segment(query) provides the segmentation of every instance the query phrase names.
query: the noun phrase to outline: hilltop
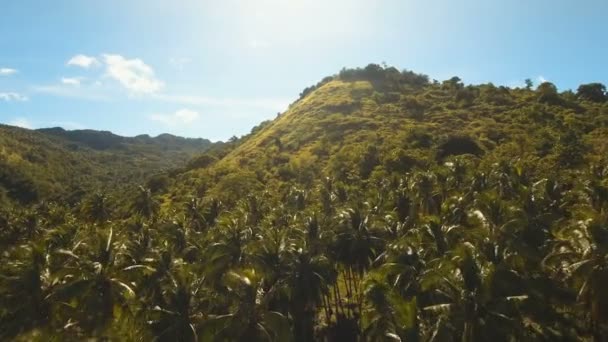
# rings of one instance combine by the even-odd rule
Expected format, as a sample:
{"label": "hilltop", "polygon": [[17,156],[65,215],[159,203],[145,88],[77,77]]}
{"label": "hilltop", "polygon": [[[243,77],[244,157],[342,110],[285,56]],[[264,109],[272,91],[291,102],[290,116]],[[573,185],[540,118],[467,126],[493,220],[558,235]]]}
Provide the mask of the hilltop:
{"label": "hilltop", "polygon": [[575,93],[571,91],[559,92],[553,84],[546,82],[534,88],[531,83],[527,87],[511,88],[491,84],[465,85],[457,76],[442,82],[430,81],[428,76],[376,65],[360,69],[346,69],[304,90],[299,99],[275,119],[261,124],[240,140],[235,147],[220,155],[209,154],[200,168],[194,168],[177,176],[171,199],[189,192],[181,185],[228,200],[239,198],[251,190],[288,184],[306,188],[326,177],[350,184],[359,184],[397,177],[411,171],[429,169],[444,162],[452,156],[467,155],[474,158],[475,164],[487,167],[502,161],[516,162],[533,174],[553,174],[559,171],[564,174],[603,159],[608,146],[605,138],[608,133],[608,108],[601,84],[584,85]]}

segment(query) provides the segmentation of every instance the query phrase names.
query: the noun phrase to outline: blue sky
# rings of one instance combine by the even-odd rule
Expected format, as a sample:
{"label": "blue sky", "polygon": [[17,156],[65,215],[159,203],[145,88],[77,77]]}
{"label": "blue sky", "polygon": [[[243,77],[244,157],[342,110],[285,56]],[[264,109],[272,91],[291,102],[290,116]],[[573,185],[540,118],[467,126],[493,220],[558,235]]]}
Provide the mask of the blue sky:
{"label": "blue sky", "polygon": [[364,66],[371,62],[387,64],[427,74],[434,79],[443,80],[456,75],[468,83],[485,83],[518,86],[527,78],[552,81],[561,89],[575,89],[579,84],[597,81],[608,84],[608,47],[606,43],[608,2],[603,0],[527,0],[492,1],[482,0],[377,0],[172,0],[54,0],[4,0],[0,4],[0,122],[35,128],[55,126],[109,130],[124,135],[171,133],[185,136],[223,139],[248,133],[255,124],[274,117],[296,98],[302,89],[345,67]]}

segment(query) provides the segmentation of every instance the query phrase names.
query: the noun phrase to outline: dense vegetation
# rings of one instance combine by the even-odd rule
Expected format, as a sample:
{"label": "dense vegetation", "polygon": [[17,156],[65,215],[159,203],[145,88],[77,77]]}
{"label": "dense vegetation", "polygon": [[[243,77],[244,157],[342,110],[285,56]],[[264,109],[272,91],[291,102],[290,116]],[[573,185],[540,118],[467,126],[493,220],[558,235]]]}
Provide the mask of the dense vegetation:
{"label": "dense vegetation", "polygon": [[87,130],[66,131],[60,128],[43,129],[35,131],[0,125],[0,204],[16,202],[25,205],[45,200],[67,201],[72,204],[78,203],[87,192],[105,190],[119,192],[129,185],[134,186],[149,176],[185,165],[189,160],[211,146],[211,142],[204,139],[188,139],[167,135],[162,135],[154,138],[144,135],[132,138],[123,137],[107,132]]}
{"label": "dense vegetation", "polygon": [[603,84],[584,84],[575,92],[560,92],[550,83],[513,89],[491,85],[466,86],[456,77],[440,83],[411,72],[372,64],[364,69],[347,69],[306,89],[286,113],[253,129],[250,135],[214,147],[185,166],[149,180],[144,186],[133,188],[128,203],[99,192],[90,193],[74,205],[50,202],[32,206],[5,207],[0,218],[0,242],[3,248],[0,277],[0,339],[39,340],[79,340],[90,338],[118,340],[203,341],[353,341],[415,340],[424,341],[602,341],[608,333],[608,294],[603,288],[608,282],[608,166],[605,157],[608,116],[608,104]]}

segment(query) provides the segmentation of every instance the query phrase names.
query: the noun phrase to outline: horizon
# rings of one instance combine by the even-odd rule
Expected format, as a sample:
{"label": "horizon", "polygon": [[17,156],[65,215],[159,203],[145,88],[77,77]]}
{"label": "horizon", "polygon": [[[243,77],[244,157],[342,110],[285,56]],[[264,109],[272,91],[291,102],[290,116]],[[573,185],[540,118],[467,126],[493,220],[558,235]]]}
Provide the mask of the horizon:
{"label": "horizon", "polygon": [[369,63],[382,63],[424,74],[439,81],[458,76],[467,84],[491,83],[513,87],[523,86],[524,79],[532,79],[536,85],[545,80],[554,83],[560,90],[575,89],[579,84],[608,81],[608,70],[603,66],[608,58],[608,49],[599,43],[608,26],[602,19],[608,4],[592,0],[576,3],[541,1],[531,4],[521,1],[499,4],[470,0],[458,3],[435,0],[423,4],[390,0],[370,4],[363,1],[300,1],[259,0],[243,3],[233,0],[217,4],[207,1],[185,0],[178,5],[158,0],[112,1],[79,3],[64,0],[50,4],[27,0],[3,5],[4,20],[0,23],[0,45],[5,53],[0,58],[0,123],[29,128],[62,127],[67,130],[86,129],[109,131],[122,136],[171,134],[178,136],[222,141],[249,133],[252,127],[286,110],[302,90],[345,67],[363,67]]}
{"label": "horizon", "polygon": [[[149,134],[145,133],[133,135],[123,135],[117,134],[111,131],[105,130],[90,129],[90,128],[73,129],[65,128],[60,126],[38,127],[39,128],[24,127],[16,125],[12,125],[9,123],[1,123],[0,121],[0,125],[3,125],[26,130],[37,131],[51,130],[56,129],[60,129],[67,132],[86,132],[88,131],[102,133],[108,133],[124,138],[134,138],[146,136],[152,138],[158,138],[165,135],[172,136],[179,138],[189,139],[196,140],[200,139],[204,140],[207,138],[201,137],[186,137],[173,134],[169,133]],[[220,140],[210,141],[214,143],[219,142],[226,142]]]}

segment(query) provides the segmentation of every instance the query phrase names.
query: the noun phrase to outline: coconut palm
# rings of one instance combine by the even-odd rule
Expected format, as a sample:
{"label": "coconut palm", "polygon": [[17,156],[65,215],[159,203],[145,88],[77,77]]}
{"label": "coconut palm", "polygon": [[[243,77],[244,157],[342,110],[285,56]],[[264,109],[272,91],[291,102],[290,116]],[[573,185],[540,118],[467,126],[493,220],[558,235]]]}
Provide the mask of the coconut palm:
{"label": "coconut palm", "polygon": [[438,207],[437,193],[435,189],[436,175],[429,171],[427,172],[419,172],[412,177],[410,185],[410,189],[416,201],[418,213],[422,215],[435,214]]}
{"label": "coconut palm", "polygon": [[202,212],[201,204],[201,200],[197,198],[192,198],[184,205],[185,213],[185,218],[187,223],[190,228],[196,231],[202,231],[205,226],[206,226],[206,222],[204,216]]}
{"label": "coconut palm", "polygon": [[150,310],[146,314],[148,323],[155,341],[165,341],[194,342],[199,340],[199,331],[204,319],[202,312],[204,311],[200,303],[197,299],[202,291],[202,279],[198,279],[183,269],[181,274],[173,278],[162,292],[163,299],[161,303]]}
{"label": "coconut palm", "polygon": [[159,205],[157,201],[154,197],[150,189],[146,188],[142,186],[139,186],[133,202],[131,206],[132,212],[150,221],[154,221],[156,219],[159,209]]}
{"label": "coconut palm", "polygon": [[100,224],[104,224],[111,216],[111,211],[109,205],[109,199],[107,195],[103,192],[97,192],[86,201],[84,206],[83,211],[86,217],[94,223]]}
{"label": "coconut palm", "polygon": [[0,339],[8,340],[34,329],[48,327],[53,319],[49,297],[52,293],[53,287],[47,267],[47,256],[42,245],[31,244],[20,248],[14,252],[13,261],[2,265],[0,276]]}
{"label": "coconut palm", "polygon": [[293,258],[289,266],[289,270],[285,280],[285,284],[288,289],[289,297],[289,312],[294,324],[293,331],[296,341],[314,341],[314,335],[315,317],[320,306],[323,306],[325,315],[331,316],[329,308],[325,301],[325,297],[329,294],[329,286],[335,281],[336,275],[328,259],[322,256],[317,256],[311,255],[309,251],[301,248],[293,253]]}
{"label": "coconut palm", "polygon": [[134,297],[135,293],[129,284],[123,280],[122,270],[117,267],[115,260],[118,245],[114,239],[113,229],[109,228],[107,236],[100,234],[91,238],[87,241],[76,245],[71,251],[64,253],[70,257],[65,267],[66,271],[60,280],[61,285],[49,297],[56,302],[74,303],[66,308],[70,313],[70,319],[67,323],[69,327],[96,336],[102,336],[113,322],[113,318],[119,315],[125,320],[132,315],[128,303],[129,299]]}
{"label": "coconut palm", "polygon": [[584,316],[590,330],[596,341],[601,341],[608,331],[608,297],[605,290],[605,285],[608,281],[608,219],[602,215],[577,224],[571,227],[566,227],[556,232],[558,238],[554,243],[553,252],[545,258],[544,264],[552,266],[557,275],[566,275],[578,292],[578,302],[584,309]]}
{"label": "coconut palm", "polygon": [[[447,321],[452,332],[458,335],[462,341],[475,341],[521,339],[524,335],[524,329],[518,308],[519,304],[528,298],[523,281],[520,275],[509,269],[504,264],[498,265],[477,260],[479,253],[473,245],[465,243],[462,247],[454,251],[452,258],[446,261],[437,262],[434,268],[428,270],[421,281],[422,290],[429,291],[427,302],[422,303],[427,322],[443,317]],[[446,329],[445,325],[435,325],[430,335],[440,334],[439,329]]]}
{"label": "coconut palm", "polygon": [[208,318],[201,328],[201,340],[220,341],[238,341],[246,339],[257,341],[292,341],[293,337],[290,331],[289,321],[285,315],[268,309],[268,300],[272,295],[274,287],[267,291],[262,288],[261,277],[252,270],[245,270],[238,272],[230,271],[224,275],[223,281],[227,296],[233,299],[229,313]]}

